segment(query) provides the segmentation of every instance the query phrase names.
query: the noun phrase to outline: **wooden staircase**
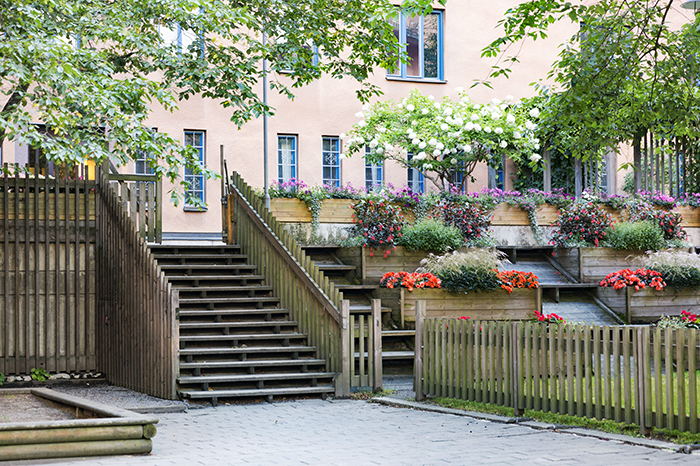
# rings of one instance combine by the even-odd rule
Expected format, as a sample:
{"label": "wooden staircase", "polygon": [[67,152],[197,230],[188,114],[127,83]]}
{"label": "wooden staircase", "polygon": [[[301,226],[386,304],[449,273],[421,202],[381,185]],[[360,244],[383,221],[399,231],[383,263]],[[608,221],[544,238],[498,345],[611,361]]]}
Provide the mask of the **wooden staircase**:
{"label": "wooden staircase", "polygon": [[266,285],[264,276],[256,273],[256,266],[249,264],[247,255],[242,254],[239,245],[151,245],[151,251],[169,280],[180,292],[180,358],[178,383],[179,395],[184,398],[210,400],[214,406],[220,399],[246,397],[263,397],[271,401],[274,396],[326,395],[334,392],[333,380],[335,373],[326,372],[326,360],[317,358],[315,347],[307,345],[307,335],[297,332],[297,322],[289,320],[288,310],[280,308],[280,299],[273,294],[272,287]]}
{"label": "wooden staircase", "polygon": [[[304,245],[302,247],[306,253],[333,283],[337,289],[343,292],[343,298],[350,301],[350,312],[354,314],[369,314],[371,310],[370,304],[373,292],[379,288],[379,284],[361,284],[357,277],[355,265],[345,265],[336,253],[339,247],[330,245]],[[415,330],[393,328],[387,314],[391,312],[390,308],[382,308],[384,325],[382,332],[382,361],[410,361],[414,360]]]}

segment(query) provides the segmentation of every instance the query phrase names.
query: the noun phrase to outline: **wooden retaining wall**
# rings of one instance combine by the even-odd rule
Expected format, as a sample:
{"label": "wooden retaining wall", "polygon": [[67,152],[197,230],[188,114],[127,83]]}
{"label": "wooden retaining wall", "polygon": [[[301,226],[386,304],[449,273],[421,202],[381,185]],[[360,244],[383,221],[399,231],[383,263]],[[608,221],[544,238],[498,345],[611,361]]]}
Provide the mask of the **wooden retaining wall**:
{"label": "wooden retaining wall", "polygon": [[683,309],[695,313],[700,312],[700,294],[696,289],[684,288],[679,291],[672,287],[659,291],[647,288],[643,290],[637,291],[629,287],[618,290],[608,287],[598,287],[597,292],[598,298],[615,312],[626,320],[630,324],[646,324],[658,321],[664,315],[678,316]]}
{"label": "wooden retaining wall", "polygon": [[536,323],[509,323],[466,320],[427,319],[418,315],[416,363],[417,371],[417,400],[427,395],[464,399],[513,407],[518,416],[526,409],[530,409],[638,424],[644,434],[654,427],[697,433],[700,429],[699,355],[700,331],[693,329],[664,329],[644,327],[569,325],[543,325]]}
{"label": "wooden retaining wall", "polygon": [[[5,163],[5,173],[0,179],[0,220],[3,232],[0,248],[0,285],[2,292],[0,315],[0,372],[9,375],[29,374],[32,368],[43,368],[50,372],[74,372],[97,370],[96,342],[93,330],[96,318],[95,261],[95,218],[96,202],[94,181],[81,179],[38,178],[28,174],[11,176]],[[84,166],[80,175],[86,175]]]}

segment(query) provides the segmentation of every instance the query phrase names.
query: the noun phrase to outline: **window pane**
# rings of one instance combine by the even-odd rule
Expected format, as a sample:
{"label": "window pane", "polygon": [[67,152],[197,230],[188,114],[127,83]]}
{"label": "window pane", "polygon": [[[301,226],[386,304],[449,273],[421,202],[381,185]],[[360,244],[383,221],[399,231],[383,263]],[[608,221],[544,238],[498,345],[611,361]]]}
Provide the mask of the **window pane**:
{"label": "window pane", "polygon": [[432,14],[424,18],[423,36],[424,44],[423,58],[424,62],[424,77],[431,78],[438,78],[438,15]]}
{"label": "window pane", "polygon": [[409,17],[405,18],[406,30],[406,51],[411,61],[407,65],[407,76],[419,77],[421,76],[420,67],[420,47],[421,33],[420,29],[421,19],[418,15],[415,17]]}
{"label": "window pane", "polygon": [[296,169],[296,136],[278,136],[278,182],[283,183],[296,177],[295,169]]}
{"label": "window pane", "polygon": [[[394,36],[395,36],[398,43],[401,44],[400,18],[398,17],[395,19],[390,19],[389,22],[393,29]],[[388,71],[390,74],[401,75],[401,65],[400,60],[396,56],[395,66],[397,67],[393,70]]]}
{"label": "window pane", "polygon": [[339,138],[322,138],[322,164],[323,184],[326,185],[338,187],[340,186],[340,142]]}

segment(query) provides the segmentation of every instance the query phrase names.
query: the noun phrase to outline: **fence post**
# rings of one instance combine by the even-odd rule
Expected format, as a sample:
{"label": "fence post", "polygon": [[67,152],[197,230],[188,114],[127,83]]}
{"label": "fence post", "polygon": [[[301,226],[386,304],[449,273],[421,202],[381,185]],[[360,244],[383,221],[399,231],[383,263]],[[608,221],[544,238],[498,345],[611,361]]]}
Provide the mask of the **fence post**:
{"label": "fence post", "polygon": [[424,325],[426,302],[425,300],[417,300],[415,304],[415,340],[414,363],[414,388],[416,401],[424,401],[425,397],[423,387],[423,345]]}
{"label": "fence post", "polygon": [[[646,410],[645,401],[646,399],[644,378],[645,370],[644,363],[645,359],[643,355],[649,348],[648,341],[645,341],[643,329],[639,327],[634,334],[635,339],[634,350],[634,355],[636,362],[635,373],[636,395],[637,395],[636,406],[638,423],[640,427],[640,433],[647,436],[648,432],[646,426]],[[655,364],[659,363],[657,360]]]}
{"label": "fence post", "polygon": [[521,384],[520,369],[521,353],[520,324],[514,323],[511,326],[511,352],[510,356],[511,360],[511,367],[513,396],[512,401],[515,417],[519,416],[523,414],[520,402],[521,398]]}
{"label": "fence post", "polygon": [[379,391],[383,389],[383,378],[382,355],[382,336],[381,313],[381,299],[372,299],[371,303],[372,317],[371,321],[372,325],[374,348],[372,349],[373,353],[373,372],[372,376],[373,380],[373,391]]}
{"label": "fence post", "polygon": [[340,300],[341,328],[341,376],[336,384],[336,398],[346,398],[350,396],[350,363],[354,364],[354,355],[350,354],[350,340],[352,337],[351,333],[353,329],[349,328],[350,304],[349,300]]}

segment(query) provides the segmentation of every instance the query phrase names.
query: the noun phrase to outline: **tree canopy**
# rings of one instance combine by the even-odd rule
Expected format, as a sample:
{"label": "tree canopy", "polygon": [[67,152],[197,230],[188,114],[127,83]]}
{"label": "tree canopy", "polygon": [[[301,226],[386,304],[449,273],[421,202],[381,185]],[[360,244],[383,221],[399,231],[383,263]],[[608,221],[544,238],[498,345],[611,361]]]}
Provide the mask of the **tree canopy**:
{"label": "tree canopy", "polygon": [[[509,54],[509,47],[526,39],[536,40],[546,38],[551,25],[561,21],[570,21],[578,31],[562,47],[558,58],[548,76],[555,84],[551,86],[540,86],[541,93],[547,100],[540,123],[542,130],[556,135],[557,147],[584,160],[598,155],[603,148],[616,147],[617,143],[635,141],[649,129],[662,137],[683,136],[697,137],[700,114],[700,93],[698,86],[700,75],[700,19],[681,9],[679,0],[651,0],[647,1],[605,0],[584,3],[561,0],[530,0],[508,10],[499,24],[503,27],[503,35],[485,48],[482,56],[501,57],[488,79],[508,75],[519,56]],[[682,16],[688,19],[685,23],[669,22],[669,15]]]}
{"label": "tree canopy", "polygon": [[[404,0],[400,7],[393,6],[389,0],[245,0],[0,0],[0,142],[9,138],[41,148],[49,160],[71,163],[104,160],[111,156],[121,164],[143,153],[152,154],[155,173],[177,180],[184,164],[198,171],[194,154],[171,135],[149,130],[145,122],[154,104],[176,111],[178,102],[196,95],[216,100],[231,111],[231,121],[239,125],[274,110],[264,104],[254,89],[263,78],[262,59],[269,60],[268,73],[284,72],[287,79],[269,84],[280,93],[292,97],[294,89],[327,74],[337,78],[350,77],[363,84],[357,94],[362,101],[381,92],[366,79],[375,69],[391,67],[402,53],[387,19],[402,10],[412,15],[431,11],[431,0]],[[43,123],[52,136],[47,138],[34,123]]]}

